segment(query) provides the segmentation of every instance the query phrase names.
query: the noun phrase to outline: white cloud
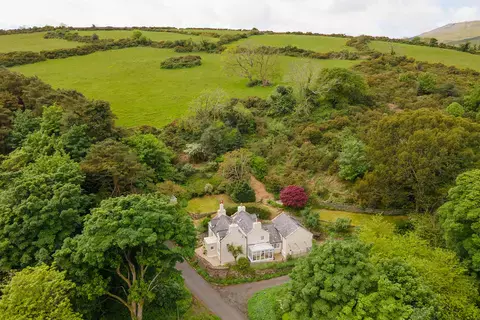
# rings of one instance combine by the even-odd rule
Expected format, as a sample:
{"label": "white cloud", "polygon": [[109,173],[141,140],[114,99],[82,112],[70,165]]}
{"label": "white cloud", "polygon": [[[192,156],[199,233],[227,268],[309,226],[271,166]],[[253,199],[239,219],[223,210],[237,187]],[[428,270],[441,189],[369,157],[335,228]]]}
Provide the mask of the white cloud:
{"label": "white cloud", "polygon": [[[309,31],[327,33],[335,33],[385,35],[398,37],[415,35],[438,26],[445,22],[464,20],[480,19],[480,5],[468,0],[459,0],[450,5],[444,0],[263,0],[139,0],[49,0],[45,1],[31,0],[23,0],[4,3],[0,15],[0,28],[10,28],[22,25],[57,25],[62,22],[74,26],[104,25],[127,26],[143,25],[152,26],[250,28],[254,27],[278,31]],[[469,2],[462,5],[462,1]]]}

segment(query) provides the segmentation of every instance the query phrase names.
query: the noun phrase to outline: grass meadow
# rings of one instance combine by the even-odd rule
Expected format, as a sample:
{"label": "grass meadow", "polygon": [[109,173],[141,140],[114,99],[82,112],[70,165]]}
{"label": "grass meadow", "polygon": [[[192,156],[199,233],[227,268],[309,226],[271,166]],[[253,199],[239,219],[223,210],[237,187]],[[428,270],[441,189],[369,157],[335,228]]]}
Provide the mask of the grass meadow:
{"label": "grass meadow", "polygon": [[374,41],[369,44],[370,48],[386,53],[391,52],[391,46],[397,55],[403,55],[414,58],[419,61],[425,61],[433,63],[442,63],[446,65],[452,65],[461,68],[469,68],[480,71],[480,55],[475,55],[458,51],[424,46],[420,46],[396,43],[392,43],[379,41]]}
{"label": "grass meadow", "polygon": [[[142,31],[142,34],[153,41],[182,40],[191,39],[194,41],[199,41],[205,39],[214,42],[218,41],[218,38],[189,35],[171,32]],[[128,38],[132,37],[133,31],[131,30],[93,30],[91,31],[75,31],[82,35],[91,35],[94,33],[98,35],[102,39],[112,39],[116,40]]]}
{"label": "grass meadow", "polygon": [[37,32],[35,33],[20,34],[4,35],[0,35],[0,52],[5,53],[5,52],[20,51],[29,51],[38,52],[44,50],[49,50],[69,48],[73,48],[84,44],[81,43],[68,41],[60,39],[44,39],[43,37],[45,33],[43,32]]}
{"label": "grass meadow", "polygon": [[256,45],[261,45],[277,47],[283,47],[289,45],[318,52],[324,52],[346,50],[354,51],[355,49],[346,45],[347,38],[330,37],[322,36],[304,35],[282,34],[277,34],[273,35],[260,35],[254,36],[235,42],[230,46],[235,45],[243,44],[247,42]]}
{"label": "grass meadow", "polygon": [[[190,102],[205,90],[220,88],[224,90],[232,97],[244,98],[250,96],[267,97],[275,89],[271,87],[258,87],[250,88],[246,86],[247,80],[236,76],[227,76],[223,70],[221,56],[217,54],[198,53],[202,58],[202,66],[186,69],[176,69],[170,70],[160,69],[160,63],[168,57],[186,55],[167,49],[158,49],[143,47],[139,47],[102,52],[98,52],[85,56],[79,56],[14,67],[12,71],[17,71],[29,76],[36,76],[56,88],[75,89],[83,93],[89,98],[102,99],[110,102],[113,111],[118,117],[117,124],[129,127],[143,125],[162,126],[186,114]],[[320,67],[349,67],[359,62],[339,60],[314,60]],[[293,63],[301,59],[282,56],[278,58],[281,74],[287,74]]]}

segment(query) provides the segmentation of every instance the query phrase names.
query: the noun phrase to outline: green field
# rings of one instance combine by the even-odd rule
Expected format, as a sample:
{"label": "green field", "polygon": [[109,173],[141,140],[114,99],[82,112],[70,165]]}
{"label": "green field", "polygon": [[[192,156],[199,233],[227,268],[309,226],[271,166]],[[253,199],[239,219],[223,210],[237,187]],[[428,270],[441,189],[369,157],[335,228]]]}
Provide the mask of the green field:
{"label": "green field", "polygon": [[233,30],[223,29],[219,30],[213,29],[195,29],[188,28],[184,29],[179,29],[181,30],[198,32],[215,33],[222,35],[227,34],[231,35],[245,33],[247,33],[251,30],[240,31],[242,30]]}
{"label": "green field", "polygon": [[277,35],[264,35],[252,36],[234,43],[233,45],[243,44],[247,42],[256,45],[261,45],[277,47],[283,47],[289,45],[318,52],[324,52],[346,50],[357,50],[351,47],[346,46],[347,38],[327,37],[323,36],[303,35],[299,35],[279,34]]}
{"label": "green field", "polygon": [[38,52],[44,50],[49,50],[69,48],[73,48],[83,44],[81,43],[68,41],[60,39],[43,39],[44,32],[38,32],[36,33],[21,34],[5,35],[0,35],[0,52],[25,51],[29,51]]}
{"label": "green field", "polygon": [[374,41],[369,44],[369,48],[387,53],[391,52],[391,47],[392,45],[396,55],[405,55],[414,58],[419,61],[427,61],[433,63],[442,63],[446,65],[452,65],[461,68],[469,68],[480,71],[480,56],[448,49],[437,48],[396,43],[392,43],[379,41]]}
{"label": "green field", "polygon": [[[319,213],[320,220],[331,222],[335,222],[339,218],[347,218],[351,219],[353,226],[360,226],[371,220],[376,215],[368,214],[355,213],[351,212],[339,211],[319,209],[314,210]],[[407,216],[386,216],[386,215],[382,217],[387,221],[395,224],[399,222],[407,219]]]}
{"label": "green field", "polygon": [[[168,32],[142,31],[142,34],[153,41],[163,41],[172,40],[170,41],[179,40],[191,39],[194,41],[199,41],[205,39],[211,41],[218,41],[217,38],[198,36],[181,34],[180,33]],[[94,33],[98,35],[102,39],[116,39],[114,40],[129,38],[132,36],[133,32],[132,30],[96,30],[94,31],[76,31],[81,35],[91,35]]]}
{"label": "green field", "polygon": [[[254,96],[267,97],[272,91],[273,87],[258,87],[250,88],[246,87],[247,80],[238,77],[226,76],[222,68],[221,56],[216,54],[198,53],[202,58],[202,66],[188,69],[164,70],[159,67],[161,61],[169,57],[183,55],[172,50],[141,47],[99,52],[85,56],[78,56],[65,59],[51,60],[34,64],[19,66],[11,69],[32,76],[36,76],[56,88],[75,89],[83,93],[89,98],[102,99],[110,102],[114,113],[118,116],[117,124],[129,127],[143,125],[162,126],[185,114],[191,100],[200,95],[204,90],[222,88],[232,97],[243,97]],[[349,67],[359,62],[339,60],[313,60],[317,65],[324,67]],[[292,63],[301,59],[281,56],[279,60],[282,74],[288,73]]]}

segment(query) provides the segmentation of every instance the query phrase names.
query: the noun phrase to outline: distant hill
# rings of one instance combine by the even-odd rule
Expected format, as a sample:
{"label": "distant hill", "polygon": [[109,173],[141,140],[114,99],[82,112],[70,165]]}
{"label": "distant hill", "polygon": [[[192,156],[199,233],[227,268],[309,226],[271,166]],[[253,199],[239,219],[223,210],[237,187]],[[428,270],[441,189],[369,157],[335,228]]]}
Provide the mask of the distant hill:
{"label": "distant hill", "polygon": [[436,38],[441,42],[450,43],[455,42],[455,44],[459,44],[464,42],[468,39],[477,38],[475,42],[478,42],[478,37],[480,37],[480,21],[466,21],[468,22],[455,23],[449,24],[439,28],[418,35],[422,38]]}
{"label": "distant hill", "polygon": [[455,45],[459,45],[464,43],[468,41],[469,42],[473,45],[476,44],[478,47],[480,44],[480,36],[476,36],[478,37],[469,38],[461,40],[448,42],[448,44]]}

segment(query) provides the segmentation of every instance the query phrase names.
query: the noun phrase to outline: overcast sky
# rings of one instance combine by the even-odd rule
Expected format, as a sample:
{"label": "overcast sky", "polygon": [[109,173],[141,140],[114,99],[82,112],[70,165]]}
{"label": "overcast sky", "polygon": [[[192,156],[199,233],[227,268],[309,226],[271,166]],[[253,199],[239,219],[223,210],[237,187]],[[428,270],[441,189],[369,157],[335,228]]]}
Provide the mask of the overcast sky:
{"label": "overcast sky", "polygon": [[3,2],[0,14],[0,28],[16,28],[20,26],[36,26],[65,24],[75,26],[89,26],[93,24],[100,26],[164,26],[187,27],[249,28],[256,27],[262,30],[285,31],[308,31],[324,33],[344,33],[352,35],[364,34],[397,37],[413,36],[448,23],[470,20],[480,20],[480,0],[51,0],[17,0]]}

